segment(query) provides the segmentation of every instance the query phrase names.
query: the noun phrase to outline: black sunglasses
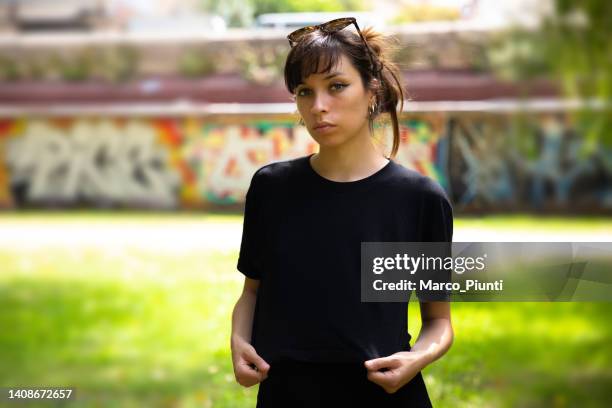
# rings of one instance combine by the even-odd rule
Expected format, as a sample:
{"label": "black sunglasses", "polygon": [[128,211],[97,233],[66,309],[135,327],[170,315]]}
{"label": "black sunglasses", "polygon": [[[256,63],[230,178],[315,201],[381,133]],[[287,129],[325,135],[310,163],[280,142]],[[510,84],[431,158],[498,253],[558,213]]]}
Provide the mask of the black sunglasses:
{"label": "black sunglasses", "polygon": [[354,17],[346,17],[332,20],[318,25],[307,26],[294,31],[287,36],[291,48],[306,35],[315,31],[320,30],[327,34],[335,33],[343,29],[352,24],[354,24],[357,32],[366,47],[371,63],[373,71],[377,74],[382,70],[382,64],[374,56],[374,54],[362,33]]}

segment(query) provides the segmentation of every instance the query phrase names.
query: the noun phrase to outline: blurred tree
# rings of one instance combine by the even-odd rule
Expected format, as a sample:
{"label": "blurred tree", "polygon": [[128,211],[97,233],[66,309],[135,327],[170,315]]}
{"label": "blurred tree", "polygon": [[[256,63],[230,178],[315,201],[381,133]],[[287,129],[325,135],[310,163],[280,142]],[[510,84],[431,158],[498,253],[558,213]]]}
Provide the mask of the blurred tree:
{"label": "blurred tree", "polygon": [[458,20],[460,16],[459,11],[457,7],[448,7],[425,4],[404,4],[398,8],[398,10],[394,18],[392,18],[391,23],[398,25],[426,21],[449,21]]}
{"label": "blurred tree", "polygon": [[120,45],[122,46],[95,48],[93,58],[95,62],[90,73],[91,77],[104,79],[108,81],[118,83],[128,81],[136,76],[140,59],[140,54],[136,47],[125,45]]}
{"label": "blurred tree", "polygon": [[266,13],[291,12],[311,12],[315,11],[320,12],[347,11],[358,11],[367,9],[369,5],[367,0],[252,0],[255,8],[255,16]]}
{"label": "blurred tree", "polygon": [[287,52],[284,43],[275,47],[267,46],[262,47],[251,44],[246,44],[241,47],[238,56],[238,64],[239,70],[243,78],[247,79],[248,81],[262,85],[269,85],[281,78]]}
{"label": "blurred tree", "polygon": [[252,23],[254,10],[253,0],[200,0],[200,8],[208,13],[217,14],[223,17],[229,27],[243,27],[248,26]]}
{"label": "blurred tree", "polygon": [[582,123],[591,149],[595,149],[597,139],[612,147],[612,115],[610,115],[610,106],[612,94],[612,3],[608,0],[584,0],[580,1],[556,0],[554,14],[545,19],[538,40],[538,48],[548,62],[554,76],[559,80],[565,94],[569,97],[584,100],[592,100],[603,102],[605,106],[603,111],[588,109],[581,110],[578,119]]}
{"label": "blurred tree", "polygon": [[0,55],[0,79],[10,81],[18,80],[21,76],[19,68],[15,58],[10,56]]}
{"label": "blurred tree", "polygon": [[541,31],[542,37],[539,43],[539,47],[550,64],[554,73],[562,82],[564,90],[571,96],[595,98],[609,101],[612,93],[612,3],[608,0],[583,0],[578,2],[567,0],[556,0],[556,13],[545,20]]}
{"label": "blurred tree", "polygon": [[178,62],[179,72],[183,75],[194,78],[209,75],[216,72],[217,68],[214,57],[205,49],[195,49],[189,48],[183,52]]}
{"label": "blurred tree", "polygon": [[64,53],[58,53],[54,54],[50,57],[49,64],[53,67],[53,71],[57,73],[62,80],[69,81],[83,81],[89,79],[96,65],[96,50],[92,47],[88,47],[79,50],[71,55]]}
{"label": "blurred tree", "polygon": [[369,9],[370,4],[370,0],[200,0],[201,8],[205,11],[221,15],[225,18],[229,26],[248,26],[256,16],[266,13],[297,12],[320,11],[326,12],[337,11],[357,11]]}
{"label": "blurred tree", "polygon": [[[608,0],[583,0],[578,2],[570,0],[555,0],[553,12],[543,18],[541,27],[537,30],[513,29],[495,40],[489,54],[491,66],[496,72],[509,79],[522,80],[545,76],[553,79],[558,82],[565,97],[587,102],[585,108],[577,112],[577,120],[589,141],[586,145],[591,150],[595,149],[598,140],[612,147],[612,116],[610,112],[612,92],[612,3]],[[605,108],[592,109],[587,105],[592,102],[603,104]]]}

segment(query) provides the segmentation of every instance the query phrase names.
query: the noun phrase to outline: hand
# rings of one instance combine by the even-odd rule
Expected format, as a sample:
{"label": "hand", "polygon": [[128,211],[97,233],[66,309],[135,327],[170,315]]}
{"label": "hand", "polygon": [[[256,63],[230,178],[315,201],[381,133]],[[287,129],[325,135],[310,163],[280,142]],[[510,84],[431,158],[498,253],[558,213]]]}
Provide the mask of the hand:
{"label": "hand", "polygon": [[250,387],[266,379],[271,366],[258,355],[253,346],[243,339],[239,338],[232,338],[231,344],[233,365],[236,381],[241,385],[245,387]]}
{"label": "hand", "polygon": [[[387,393],[394,393],[418,374],[427,364],[427,358],[424,352],[420,351],[406,351],[396,353],[390,356],[369,360],[364,363],[368,371],[368,379],[384,388]],[[378,371],[382,369],[386,371]]]}

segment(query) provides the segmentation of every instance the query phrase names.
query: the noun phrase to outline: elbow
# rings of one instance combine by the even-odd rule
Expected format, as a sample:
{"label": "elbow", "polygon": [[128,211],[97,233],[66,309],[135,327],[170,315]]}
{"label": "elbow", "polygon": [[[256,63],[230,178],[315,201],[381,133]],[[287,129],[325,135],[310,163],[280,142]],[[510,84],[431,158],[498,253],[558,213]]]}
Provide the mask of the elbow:
{"label": "elbow", "polygon": [[446,331],[447,335],[445,336],[446,338],[446,342],[445,352],[449,350],[452,346],[454,342],[454,330],[451,322],[449,318],[447,321],[447,327]]}

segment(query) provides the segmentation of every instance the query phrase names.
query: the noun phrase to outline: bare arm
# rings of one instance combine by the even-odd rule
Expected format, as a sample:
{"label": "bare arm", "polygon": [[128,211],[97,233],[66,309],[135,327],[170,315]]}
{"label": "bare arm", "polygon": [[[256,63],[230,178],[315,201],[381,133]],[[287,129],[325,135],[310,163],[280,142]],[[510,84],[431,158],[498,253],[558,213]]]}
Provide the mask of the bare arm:
{"label": "bare arm", "polygon": [[453,331],[450,318],[450,302],[420,302],[422,325],[418,338],[411,350],[398,352],[390,356],[366,361],[365,365],[368,370],[368,379],[381,386],[389,393],[394,393],[414,377],[426,366],[441,357],[451,346],[453,339]]}
{"label": "bare arm", "polygon": [[259,284],[258,280],[252,279],[245,277],[243,291],[234,308],[232,316],[232,332],[231,341],[233,345],[236,340],[243,340],[249,343],[251,342],[251,331],[255,306]]}
{"label": "bare arm", "polygon": [[417,339],[411,351],[418,352],[423,352],[423,367],[430,364],[444,355],[452,345],[454,334],[451,321],[450,310],[450,302],[420,302],[420,307],[422,326]]}
{"label": "bare arm", "polygon": [[270,367],[268,363],[258,355],[255,349],[251,344],[252,326],[259,281],[245,277],[245,281],[243,291],[234,308],[232,316],[232,325],[231,344],[232,359],[236,381],[242,386],[249,387],[262,381],[266,378]]}

